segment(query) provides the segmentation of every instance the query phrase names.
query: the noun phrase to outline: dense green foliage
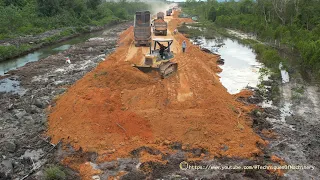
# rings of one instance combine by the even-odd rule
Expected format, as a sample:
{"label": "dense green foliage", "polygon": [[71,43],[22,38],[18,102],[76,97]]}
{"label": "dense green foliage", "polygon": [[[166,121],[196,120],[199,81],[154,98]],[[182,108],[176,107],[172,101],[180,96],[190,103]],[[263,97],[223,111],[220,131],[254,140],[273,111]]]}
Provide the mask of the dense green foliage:
{"label": "dense green foliage", "polygon": [[31,46],[27,44],[23,44],[18,47],[13,45],[5,46],[0,46],[0,56],[2,56],[4,58],[16,56],[16,55],[24,52],[29,50],[31,47]]}
{"label": "dense green foliage", "polygon": [[[247,32],[256,34],[260,39],[272,46],[301,55],[301,59],[297,63],[319,75],[320,73],[320,0],[244,0],[236,1],[232,0],[219,3],[215,0],[209,0],[206,2],[200,2],[193,0],[188,0],[184,5],[184,11],[193,14],[200,15],[202,20],[206,20],[215,21],[215,25],[222,27],[238,29]],[[266,55],[266,58],[272,58],[271,55]]]}
{"label": "dense green foliage", "polygon": [[48,30],[66,27],[76,27],[90,25],[99,25],[99,26],[107,24],[113,21],[128,19],[134,18],[133,17],[134,12],[138,10],[147,9],[148,5],[144,3],[136,1],[137,2],[129,2],[122,0],[119,2],[108,2],[100,0],[0,0],[0,40],[6,38],[14,37],[22,35],[37,34]]}

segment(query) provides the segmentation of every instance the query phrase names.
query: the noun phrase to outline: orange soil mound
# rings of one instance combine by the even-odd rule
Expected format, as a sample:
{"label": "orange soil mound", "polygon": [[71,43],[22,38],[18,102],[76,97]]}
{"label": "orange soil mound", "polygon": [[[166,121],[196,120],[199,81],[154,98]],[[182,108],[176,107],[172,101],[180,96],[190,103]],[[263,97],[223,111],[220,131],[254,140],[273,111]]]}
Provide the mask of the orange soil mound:
{"label": "orange soil mound", "polygon": [[[119,46],[115,52],[111,55],[94,70],[87,74],[58,99],[49,116],[49,127],[47,133],[52,137],[52,141],[56,143],[61,139],[66,143],[70,143],[77,148],[81,147],[86,151],[94,151],[100,154],[100,161],[129,156],[129,152],[141,146],[150,146],[161,150],[166,149],[167,144],[162,141],[181,142],[189,147],[202,147],[207,149],[212,156],[247,157],[261,153],[256,146],[257,142],[262,144],[266,143],[249,127],[249,121],[243,114],[251,110],[234,99],[221,84],[216,73],[220,70],[216,63],[216,56],[204,53],[198,47],[194,46],[181,34],[174,35],[175,43],[175,57],[173,61],[177,62],[179,66],[178,72],[165,80],[158,80],[130,66],[130,63],[142,57],[142,48],[134,48],[132,26],[120,36]],[[172,30],[186,19],[172,19],[169,24],[169,29]],[[187,51],[183,54],[179,48],[183,40],[187,40]],[[129,62],[124,62],[129,53],[137,53]],[[147,159],[157,159],[157,157],[143,156]],[[227,146],[228,150],[222,149]]]}
{"label": "orange soil mound", "polygon": [[279,163],[281,165],[286,165],[285,161],[279,157],[275,155],[272,155],[271,158],[272,161],[275,162]]}
{"label": "orange soil mound", "polygon": [[243,90],[241,91],[233,96],[236,96],[234,97],[241,98],[239,97],[247,98],[253,95],[253,92],[249,90]]}

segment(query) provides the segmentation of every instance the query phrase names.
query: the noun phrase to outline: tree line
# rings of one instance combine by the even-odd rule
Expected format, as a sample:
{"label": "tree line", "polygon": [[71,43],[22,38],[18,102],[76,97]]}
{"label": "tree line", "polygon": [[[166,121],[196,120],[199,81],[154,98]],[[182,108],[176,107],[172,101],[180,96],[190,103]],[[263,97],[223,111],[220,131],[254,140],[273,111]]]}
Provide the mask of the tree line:
{"label": "tree line", "polygon": [[280,48],[284,48],[289,49],[293,52],[299,54],[301,57],[298,63],[302,66],[311,70],[318,75],[320,74],[320,4],[319,0],[243,0],[237,1],[231,0],[219,3],[215,0],[209,0],[206,2],[191,0],[187,0],[183,6],[189,13],[193,14],[200,15],[203,20],[214,22],[215,25],[228,28],[232,28],[255,34],[262,40]]}
{"label": "tree line", "polygon": [[109,23],[113,21],[124,20],[133,18],[133,12],[144,9],[148,9],[148,5],[137,0],[135,1],[131,1],[121,0],[116,2],[112,1],[94,0],[0,0],[0,39],[12,38],[16,36],[38,34],[50,30],[65,27],[80,27],[89,25],[96,26],[101,26]]}

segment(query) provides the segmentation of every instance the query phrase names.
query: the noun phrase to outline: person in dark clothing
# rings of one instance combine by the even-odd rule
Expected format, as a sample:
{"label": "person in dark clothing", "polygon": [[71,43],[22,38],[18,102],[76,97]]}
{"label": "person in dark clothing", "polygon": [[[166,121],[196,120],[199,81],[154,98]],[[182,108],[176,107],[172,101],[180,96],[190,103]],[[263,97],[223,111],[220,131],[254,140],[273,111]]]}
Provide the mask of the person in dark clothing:
{"label": "person in dark clothing", "polygon": [[163,58],[165,49],[167,49],[167,47],[158,42],[157,43],[160,47],[159,53],[161,58]]}

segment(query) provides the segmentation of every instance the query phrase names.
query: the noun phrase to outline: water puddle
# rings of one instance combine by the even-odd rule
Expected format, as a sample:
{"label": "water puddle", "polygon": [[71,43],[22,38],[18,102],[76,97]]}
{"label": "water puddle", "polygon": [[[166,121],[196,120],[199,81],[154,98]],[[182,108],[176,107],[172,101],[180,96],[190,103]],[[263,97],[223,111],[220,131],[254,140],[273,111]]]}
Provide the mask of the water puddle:
{"label": "water puddle", "polygon": [[202,47],[210,50],[211,52],[219,54],[224,61],[224,65],[220,66],[223,71],[218,75],[221,77],[220,80],[224,87],[226,87],[229,93],[234,94],[239,92],[248,86],[253,87],[257,87],[260,81],[259,80],[260,75],[259,70],[264,66],[256,60],[256,55],[251,48],[239,43],[238,41],[227,38],[211,39],[199,38],[201,39],[193,40],[194,44],[198,44]]}
{"label": "water puddle", "polygon": [[289,73],[285,70],[283,68],[282,61],[279,65],[279,69],[281,73],[282,81],[282,83],[287,83],[291,80],[289,80],[290,78],[289,77]]}
{"label": "water puddle", "polygon": [[8,93],[10,92],[14,94],[24,95],[26,91],[26,89],[25,89],[21,87],[20,88],[20,83],[19,81],[7,78],[3,79],[1,79],[0,82],[0,93]]}

